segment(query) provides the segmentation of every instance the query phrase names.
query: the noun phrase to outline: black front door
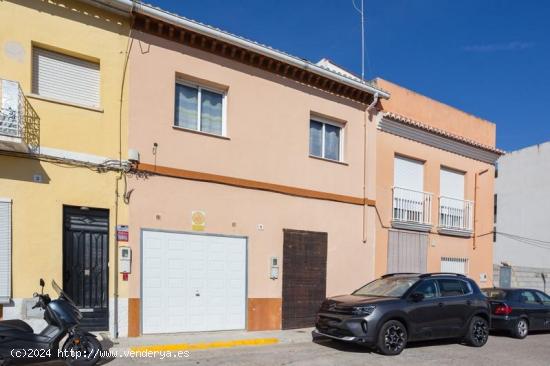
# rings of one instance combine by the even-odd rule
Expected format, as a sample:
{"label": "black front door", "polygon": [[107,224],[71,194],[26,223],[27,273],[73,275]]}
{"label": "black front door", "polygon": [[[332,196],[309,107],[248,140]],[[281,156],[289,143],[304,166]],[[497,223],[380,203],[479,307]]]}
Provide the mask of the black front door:
{"label": "black front door", "polygon": [[109,210],[64,206],[63,211],[63,289],[79,307],[83,315],[81,325],[82,329],[98,331],[108,329],[109,322],[108,275],[109,239]]}

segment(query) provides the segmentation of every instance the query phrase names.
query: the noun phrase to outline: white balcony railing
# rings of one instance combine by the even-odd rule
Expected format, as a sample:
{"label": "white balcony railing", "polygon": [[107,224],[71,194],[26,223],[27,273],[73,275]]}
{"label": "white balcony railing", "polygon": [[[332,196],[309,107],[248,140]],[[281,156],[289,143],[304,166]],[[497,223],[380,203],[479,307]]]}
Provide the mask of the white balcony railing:
{"label": "white balcony railing", "polygon": [[24,95],[18,82],[4,79],[0,79],[0,142],[9,143],[20,143],[26,146],[32,151],[37,152],[39,148],[40,130],[40,118]]}
{"label": "white balcony railing", "polygon": [[432,197],[434,196],[430,193],[412,190],[399,187],[393,187],[393,198],[392,221],[395,223],[402,223],[415,224],[425,226],[431,226],[432,222],[431,217]]}
{"label": "white balcony railing", "polygon": [[441,196],[439,199],[439,228],[446,229],[469,232],[473,231],[473,222],[474,202],[470,201]]}

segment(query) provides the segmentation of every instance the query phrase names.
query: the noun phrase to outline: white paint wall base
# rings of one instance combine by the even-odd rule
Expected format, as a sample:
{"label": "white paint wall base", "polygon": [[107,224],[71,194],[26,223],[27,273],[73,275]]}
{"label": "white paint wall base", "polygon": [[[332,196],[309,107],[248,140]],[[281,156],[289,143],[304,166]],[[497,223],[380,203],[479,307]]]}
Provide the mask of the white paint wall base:
{"label": "white paint wall base", "polygon": [[26,322],[32,327],[35,333],[42,331],[47,325],[47,324],[43,318],[43,311],[38,309],[30,309],[35,302],[36,304],[36,300],[32,299],[25,299],[20,298],[16,299],[12,299],[12,304],[3,304],[3,320],[18,319],[24,320]]}
{"label": "white paint wall base", "polygon": [[[28,323],[33,329],[35,333],[42,331],[46,326],[47,324],[43,318],[43,311],[38,309],[31,309],[32,305],[36,302],[34,299],[26,299],[19,298],[15,299],[12,299],[12,304],[3,304],[3,320],[19,319]],[[118,298],[118,311],[119,315],[118,322],[118,337],[128,337],[128,298]],[[109,333],[113,339],[115,335],[114,328],[114,300],[110,299]]]}
{"label": "white paint wall base", "polygon": [[[117,304],[118,304],[117,310],[118,312],[118,336],[123,338],[128,336],[128,298],[118,298]],[[112,338],[116,337],[114,321],[115,307],[115,302],[113,298],[110,298],[109,303],[110,312],[109,317],[109,333]]]}

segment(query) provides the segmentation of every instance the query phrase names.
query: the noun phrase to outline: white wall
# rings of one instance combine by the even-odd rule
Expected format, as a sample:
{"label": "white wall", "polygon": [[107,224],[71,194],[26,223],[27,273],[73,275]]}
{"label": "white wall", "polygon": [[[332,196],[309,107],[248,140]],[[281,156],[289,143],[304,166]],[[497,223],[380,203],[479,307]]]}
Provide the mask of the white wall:
{"label": "white wall", "polygon": [[550,224],[550,141],[506,154],[498,160],[498,177],[496,181],[495,193],[497,194],[497,219],[496,228],[497,232],[511,234],[547,242],[547,244],[539,244],[545,248],[523,243],[514,239],[498,234],[494,249],[494,263],[499,264],[504,261],[513,266],[519,266],[541,268],[550,268]]}

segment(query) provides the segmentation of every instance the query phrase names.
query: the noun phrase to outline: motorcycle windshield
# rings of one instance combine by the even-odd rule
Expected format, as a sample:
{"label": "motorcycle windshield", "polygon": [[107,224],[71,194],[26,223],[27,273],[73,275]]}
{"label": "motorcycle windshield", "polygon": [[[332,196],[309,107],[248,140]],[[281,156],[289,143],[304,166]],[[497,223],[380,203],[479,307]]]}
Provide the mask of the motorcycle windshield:
{"label": "motorcycle windshield", "polygon": [[59,298],[64,298],[72,302],[72,301],[68,295],[63,291],[61,287],[57,284],[55,280],[52,280],[52,285],[53,289],[57,292]]}

